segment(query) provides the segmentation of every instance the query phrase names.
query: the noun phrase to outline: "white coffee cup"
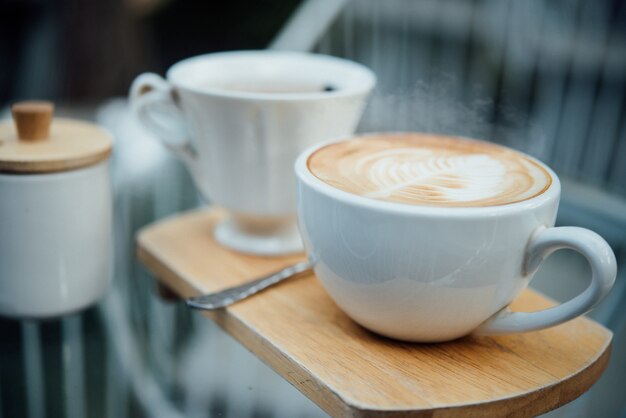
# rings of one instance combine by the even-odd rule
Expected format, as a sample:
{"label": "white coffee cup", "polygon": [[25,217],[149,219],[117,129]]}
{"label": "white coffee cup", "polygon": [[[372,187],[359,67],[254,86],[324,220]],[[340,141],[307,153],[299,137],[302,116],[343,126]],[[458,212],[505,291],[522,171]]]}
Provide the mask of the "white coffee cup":
{"label": "white coffee cup", "polygon": [[[238,51],[203,55],[181,61],[167,71],[167,81],[155,74],[142,74],[132,84],[130,98],[141,122],[164,142],[185,163],[202,195],[230,212],[231,217],[216,227],[215,237],[223,245],[244,252],[263,255],[276,255],[302,251],[302,243],[296,227],[293,164],[298,154],[310,145],[353,132],[359,120],[368,96],[375,84],[375,75],[364,66],[340,58],[306,53],[270,51]],[[329,86],[335,91],[322,91]]]}
{"label": "white coffee cup", "polygon": [[[334,188],[312,174],[307,163],[310,155],[327,143],[306,150],[296,161],[298,221],[306,249],[317,276],[339,307],[362,326],[386,336],[409,341],[434,342],[450,340],[469,334],[499,334],[529,331],[554,326],[583,314],[603,299],[613,285],[616,274],[615,256],[607,243],[594,232],[579,227],[554,227],[560,195],[560,181],[551,169],[535,160],[551,176],[551,184],[543,193],[521,202],[489,207],[443,207],[421,206],[369,199]],[[511,313],[506,307],[528,284],[544,258],[557,249],[571,248],[586,257],[591,267],[592,277],[590,286],[574,299],[549,309],[531,313]]]}

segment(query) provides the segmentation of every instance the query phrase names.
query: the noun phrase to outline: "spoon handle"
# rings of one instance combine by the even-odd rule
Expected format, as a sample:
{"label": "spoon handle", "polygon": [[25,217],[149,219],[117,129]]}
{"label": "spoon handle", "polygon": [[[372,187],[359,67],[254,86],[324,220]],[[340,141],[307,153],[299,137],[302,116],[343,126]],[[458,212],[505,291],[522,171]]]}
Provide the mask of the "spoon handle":
{"label": "spoon handle", "polygon": [[295,264],[284,269],[253,281],[217,292],[190,298],[186,300],[187,305],[192,308],[204,310],[216,310],[230,305],[253,295],[269,287],[279,283],[307,270],[311,269],[312,265],[307,261]]}

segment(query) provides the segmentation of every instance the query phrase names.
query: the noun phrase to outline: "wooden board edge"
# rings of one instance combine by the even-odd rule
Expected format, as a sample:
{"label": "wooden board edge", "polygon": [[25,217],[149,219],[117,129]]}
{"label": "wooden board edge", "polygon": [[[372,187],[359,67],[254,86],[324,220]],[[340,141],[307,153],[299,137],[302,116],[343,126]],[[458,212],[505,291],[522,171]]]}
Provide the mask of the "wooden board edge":
{"label": "wooden board edge", "polygon": [[353,417],[355,410],[329,387],[294,359],[286,355],[275,346],[271,344],[251,327],[231,312],[223,310],[203,313],[248,350],[308,398],[332,417]]}
{"label": "wooden board edge", "polygon": [[135,253],[138,259],[160,282],[164,284],[170,289],[176,293],[182,298],[193,296],[198,294],[202,291],[199,287],[197,288],[189,284],[185,281],[179,280],[173,270],[163,263],[149,250],[145,248],[142,244],[137,244]]}
{"label": "wooden board edge", "polygon": [[[231,312],[226,309],[212,312],[206,312],[202,314],[210,319],[276,372],[331,416],[351,417],[354,411],[335,393],[310,373],[304,373],[305,368],[300,365],[293,359],[286,356],[259,334],[251,327]],[[190,285],[182,284],[173,270],[158,259],[140,240],[140,235],[138,235],[136,250],[137,257],[156,277],[180,295],[189,296],[196,295],[201,291]]]}
{"label": "wooden board edge", "polygon": [[[612,332],[603,327],[607,334],[606,342],[598,356],[582,369],[558,382],[537,391],[523,393],[514,396],[476,404],[461,404],[443,408],[412,410],[383,410],[357,404],[334,392],[296,361],[281,352],[236,315],[226,309],[214,312],[203,313],[251,352],[274,370],[331,416],[351,418],[408,418],[495,417],[509,416],[514,417],[532,417],[555,409],[577,398],[587,391],[599,378],[607,367],[611,350]],[[136,254],[141,262],[160,280],[183,297],[196,295],[202,290],[180,280],[174,270],[162,262],[150,249],[145,240],[145,232],[150,230],[140,230],[137,236]],[[553,398],[556,401],[546,406],[545,401]]]}
{"label": "wooden board edge", "polygon": [[350,418],[468,418],[494,418],[507,417],[518,418],[535,417],[558,408],[576,399],[590,389],[598,380],[607,368],[611,353],[612,332],[600,354],[582,369],[558,382],[536,391],[523,393],[513,396],[475,404],[461,404],[443,408],[435,408],[428,410],[388,410],[370,409],[366,407],[352,406],[353,414],[349,415]]}

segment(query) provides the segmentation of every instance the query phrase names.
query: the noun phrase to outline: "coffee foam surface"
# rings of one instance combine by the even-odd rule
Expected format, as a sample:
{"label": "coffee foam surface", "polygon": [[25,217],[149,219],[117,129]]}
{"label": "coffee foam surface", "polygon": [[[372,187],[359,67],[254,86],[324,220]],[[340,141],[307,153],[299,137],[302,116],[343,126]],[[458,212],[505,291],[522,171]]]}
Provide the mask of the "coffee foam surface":
{"label": "coffee foam surface", "polygon": [[313,153],[307,161],[310,172],[324,182],[343,191],[373,199],[416,205],[465,207],[497,206],[527,200],[544,192],[551,184],[551,177],[543,167],[520,153],[488,142],[425,134],[390,134],[386,135],[361,137],[325,146]]}

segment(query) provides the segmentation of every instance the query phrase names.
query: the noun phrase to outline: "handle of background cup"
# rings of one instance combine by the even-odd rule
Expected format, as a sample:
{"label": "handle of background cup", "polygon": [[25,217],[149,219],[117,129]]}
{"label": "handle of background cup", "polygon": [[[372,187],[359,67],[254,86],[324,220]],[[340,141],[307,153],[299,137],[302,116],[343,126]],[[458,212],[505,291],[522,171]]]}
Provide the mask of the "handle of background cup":
{"label": "handle of background cup", "polygon": [[187,134],[184,129],[183,116],[175,98],[175,91],[167,81],[155,73],[145,73],[138,76],[132,83],[130,91],[130,99],[131,107],[137,116],[141,124],[159,139],[169,149],[183,161],[191,173],[195,176],[196,153],[189,142]]}
{"label": "handle of background cup", "polygon": [[572,249],[585,256],[591,267],[592,277],[589,287],[578,296],[560,305],[540,311],[528,313],[512,312],[505,308],[483,323],[473,334],[478,335],[492,335],[524,332],[542,329],[554,326],[575,318],[585,313],[591,309],[605,297],[612,287],[615,280],[617,268],[614,253],[604,239],[594,232],[583,228],[575,227],[556,227],[554,228],[542,228],[536,231],[532,237],[527,248],[525,271],[530,274],[535,272],[543,260],[553,252],[560,249]]}

